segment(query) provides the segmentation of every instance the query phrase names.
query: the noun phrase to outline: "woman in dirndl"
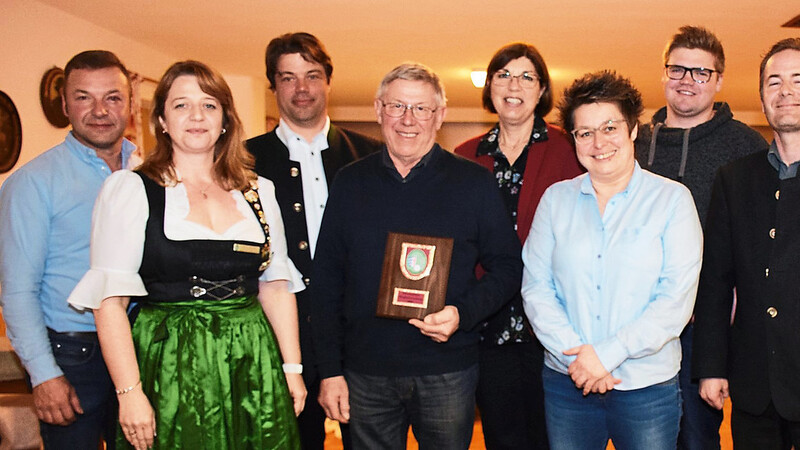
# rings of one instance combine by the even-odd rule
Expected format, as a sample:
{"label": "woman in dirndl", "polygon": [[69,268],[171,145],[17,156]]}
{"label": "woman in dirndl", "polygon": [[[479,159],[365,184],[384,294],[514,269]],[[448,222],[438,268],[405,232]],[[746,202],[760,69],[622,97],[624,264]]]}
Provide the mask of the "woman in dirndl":
{"label": "woman in dirndl", "polygon": [[92,224],[91,267],[68,300],[75,308],[93,309],[102,351],[118,393],[120,430],[117,445],[137,448],[250,449],[300,449],[296,417],[304,406],[306,391],[303,381],[294,292],[302,289],[302,279],[287,256],[283,225],[271,182],[255,175],[250,169],[253,163],[243,144],[243,130],[228,86],[217,72],[196,60],[172,64],[160,81],[154,93],[152,118],[158,142],[137,171],[118,171],[106,181],[96,203]]}

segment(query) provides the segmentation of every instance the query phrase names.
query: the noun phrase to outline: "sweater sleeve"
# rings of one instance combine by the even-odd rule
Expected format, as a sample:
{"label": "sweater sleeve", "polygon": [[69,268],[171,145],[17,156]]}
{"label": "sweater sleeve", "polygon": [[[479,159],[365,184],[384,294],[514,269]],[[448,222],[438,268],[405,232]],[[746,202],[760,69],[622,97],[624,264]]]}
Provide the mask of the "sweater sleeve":
{"label": "sweater sleeve", "polygon": [[473,195],[477,201],[474,209],[477,216],[478,230],[477,241],[479,264],[486,271],[479,281],[460,298],[451,303],[458,308],[460,319],[459,329],[470,330],[487,317],[498,310],[519,291],[522,275],[521,245],[506,210],[500,193],[491,174],[482,171],[475,181]]}

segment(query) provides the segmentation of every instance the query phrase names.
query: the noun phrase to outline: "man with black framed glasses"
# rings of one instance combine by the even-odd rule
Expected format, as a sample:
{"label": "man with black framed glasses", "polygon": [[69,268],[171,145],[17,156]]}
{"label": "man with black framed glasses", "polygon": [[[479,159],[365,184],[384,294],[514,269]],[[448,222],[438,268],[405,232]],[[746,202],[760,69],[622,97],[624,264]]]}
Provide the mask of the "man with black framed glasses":
{"label": "man with black framed glasses", "polygon": [[[725,63],[723,47],[717,37],[706,28],[683,25],[671,39],[664,52],[664,65],[662,76],[666,101],[666,106],[657,111],[649,124],[641,126],[636,145],[636,157],[643,168],[687,185],[693,195],[701,222],[704,226],[710,200],[713,177],[718,168],[742,156],[767,148],[767,143],[759,134],[743,123],[735,120],[727,103],[714,101],[715,95],[721,90]],[[723,419],[722,412],[712,408],[699,397],[696,380],[692,380],[690,369],[693,325],[691,321],[681,336],[683,355],[680,376],[680,383],[683,399],[683,411],[678,449],[719,449],[719,427]]]}

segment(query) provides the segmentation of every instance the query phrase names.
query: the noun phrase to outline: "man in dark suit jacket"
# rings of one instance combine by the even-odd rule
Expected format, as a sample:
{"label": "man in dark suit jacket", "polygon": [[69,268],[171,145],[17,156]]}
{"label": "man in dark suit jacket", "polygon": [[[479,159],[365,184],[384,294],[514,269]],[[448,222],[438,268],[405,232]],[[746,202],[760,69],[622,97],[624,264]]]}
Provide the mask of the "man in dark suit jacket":
{"label": "man in dark suit jacket", "polygon": [[[774,139],[769,150],[759,152],[736,161],[720,170],[714,184],[705,235],[705,253],[697,299],[693,363],[693,375],[700,379],[700,395],[712,406],[720,410],[729,392],[732,400],[732,431],[734,446],[738,449],[777,449],[800,448],[800,278],[797,271],[800,264],[800,186],[797,170],[800,165],[800,38],[789,38],[776,43],[763,59],[761,66],[761,92],[762,108],[773,131]],[[734,288],[737,300],[733,320],[731,324]]]}
{"label": "man in dark suit jacket", "polygon": [[[286,232],[289,256],[302,274],[306,286],[310,285],[312,264],[317,236],[330,185],[337,171],[347,164],[381,148],[381,143],[373,139],[332,125],[326,111],[332,71],[331,59],[318,39],[307,33],[289,33],[273,39],[266,49],[266,73],[276,98],[281,117],[278,127],[270,132],[247,141],[247,147],[256,159],[255,170],[259,175],[271,180],[274,184]],[[297,293],[301,349],[304,365],[284,367],[285,371],[302,370],[309,394],[304,411],[298,419],[304,449],[323,449],[325,436],[324,427],[325,413],[317,402],[319,383],[311,341],[309,289]]]}

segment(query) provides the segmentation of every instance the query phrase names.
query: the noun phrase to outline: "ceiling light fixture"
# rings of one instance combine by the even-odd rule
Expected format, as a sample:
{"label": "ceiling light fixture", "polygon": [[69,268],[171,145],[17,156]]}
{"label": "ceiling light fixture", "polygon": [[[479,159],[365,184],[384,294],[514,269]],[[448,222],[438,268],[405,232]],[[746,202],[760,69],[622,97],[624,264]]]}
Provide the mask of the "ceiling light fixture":
{"label": "ceiling light fixture", "polygon": [[487,73],[485,70],[473,69],[470,75],[473,86],[477,88],[483,88],[485,84]]}

